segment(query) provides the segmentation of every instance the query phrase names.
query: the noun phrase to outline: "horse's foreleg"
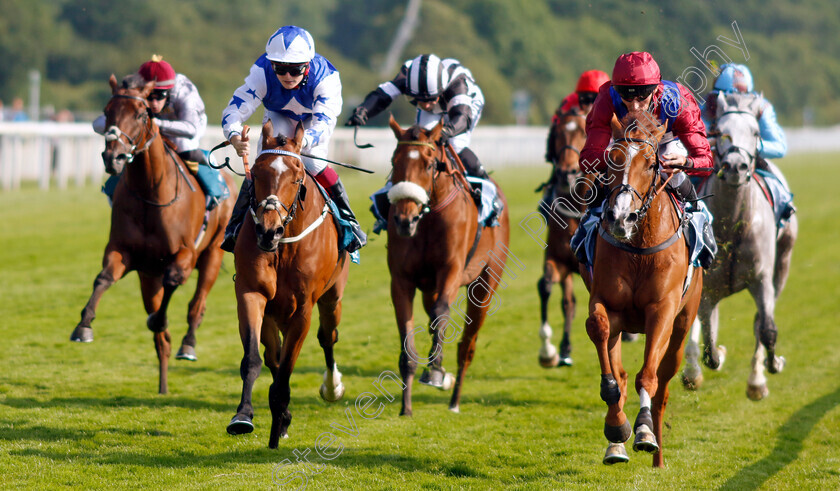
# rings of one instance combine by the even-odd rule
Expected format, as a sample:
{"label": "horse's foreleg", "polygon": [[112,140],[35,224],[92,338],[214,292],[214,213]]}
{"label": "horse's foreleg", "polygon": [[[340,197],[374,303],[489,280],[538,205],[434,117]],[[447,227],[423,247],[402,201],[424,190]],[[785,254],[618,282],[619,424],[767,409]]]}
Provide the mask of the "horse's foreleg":
{"label": "horse's foreleg", "polygon": [[603,304],[593,297],[590,301],[590,314],[586,322],[586,330],[595,347],[599,362],[601,373],[600,395],[602,399],[608,406],[608,412],[605,420],[604,435],[611,443],[623,443],[630,437],[630,427],[621,405],[623,395],[620,384],[620,374],[616,373],[611,361],[611,350],[615,349],[619,336],[611,336],[610,318]]}
{"label": "horse's foreleg", "polygon": [[253,416],[252,395],[253,386],[261,370],[261,362],[259,350],[264,313],[267,300],[265,296],[258,292],[241,292],[237,287],[237,306],[239,325],[239,331],[244,353],[240,366],[240,375],[243,382],[241,400],[236,413],[227,427],[227,433],[236,434],[250,433],[254,428],[252,421]]}
{"label": "horse's foreleg", "polygon": [[724,364],[726,357],[726,348],[722,345],[718,345],[719,323],[719,305],[717,300],[710,301],[707,305],[705,298],[702,302],[697,318],[700,320],[704,343],[703,362],[709,368],[715,370],[721,370]]}
{"label": "horse's foreleg", "polygon": [[760,282],[749,287],[750,292],[754,299],[757,307],[757,311],[754,322],[754,334],[756,339],[754,355],[752,359],[752,370],[748,381],[747,394],[750,399],[759,400],[765,397],[769,392],[764,371],[765,366],[770,373],[777,373],[783,370],[785,363],[784,357],[776,355],[775,350],[777,338],[777,328],[774,321],[775,295],[770,275],[766,275]]}
{"label": "horse's foreleg", "polygon": [[269,440],[269,448],[277,448],[280,438],[288,438],[288,428],[293,417],[288,409],[290,398],[290,377],[292,373],[298,356],[309,329],[312,311],[312,306],[308,304],[299,305],[297,310],[289,322],[287,328],[284,332],[284,337],[280,351],[279,366],[273,381],[269,389],[269,404],[272,416],[272,421]]}
{"label": "horse's foreleg", "polygon": [[554,262],[550,260],[546,260],[544,266],[544,272],[537,284],[538,293],[540,298],[540,310],[541,326],[539,331],[539,335],[542,341],[542,345],[539,352],[538,359],[541,366],[547,368],[558,366],[560,359],[556,349],[552,343],[551,339],[553,332],[551,327],[548,322],[548,310],[549,300],[553,284],[559,276],[556,268]]}
{"label": "horse's foreleg", "polygon": [[93,291],[87,303],[81,312],[81,318],[70,337],[70,341],[81,342],[93,342],[93,333],[91,325],[95,317],[96,309],[104,292],[123,276],[128,269],[129,265],[129,256],[118,251],[106,249],[106,252],[103,258],[103,268],[94,280],[93,287]]}
{"label": "horse's foreleg", "polygon": [[560,344],[560,366],[571,366],[573,362],[571,356],[571,330],[576,308],[576,301],[574,291],[573,277],[570,271],[567,270],[561,282],[563,296],[561,304],[564,317],[564,330],[563,337]]}
{"label": "horse's foreleg", "polygon": [[224,253],[221,249],[212,246],[202,252],[198,259],[196,266],[198,273],[196,289],[192,299],[189,304],[187,318],[188,330],[176,355],[176,359],[183,359],[196,362],[197,358],[195,351],[196,341],[195,333],[202,322],[206,308],[206,300],[218,276]]}
{"label": "horse's foreleg", "polygon": [[[150,315],[159,310],[164,296],[164,289],[160,277],[148,275],[141,272],[137,272],[140,279],[140,286],[145,312]],[[159,393],[164,394],[168,393],[168,360],[171,348],[169,333],[164,326],[163,330],[153,330],[153,340],[155,347],[159,362]]]}
{"label": "horse's foreleg", "polygon": [[413,321],[413,303],[416,290],[413,285],[409,284],[405,281],[392,276],[391,287],[391,293],[400,339],[400,350],[399,363],[400,373],[404,384],[402,396],[402,404],[400,415],[409,416],[413,415],[412,404],[412,385],[417,366],[420,360],[416,350],[414,338],[416,330]]}
{"label": "horse's foreleg", "polygon": [[318,334],[319,343],[323,350],[325,358],[326,368],[324,375],[324,381],[320,388],[320,395],[326,402],[336,402],[343,397],[345,388],[341,380],[341,373],[336,366],[334,355],[334,345],[338,340],[338,332],[337,327],[341,319],[342,307],[341,300],[334,289],[318,299],[319,317],[320,322]]}
{"label": "horse's foreleg", "polygon": [[682,382],[684,387],[688,390],[697,390],[703,383],[703,377],[702,370],[699,363],[700,351],[700,346],[699,344],[701,332],[701,324],[698,316],[692,324],[690,335],[685,348],[685,366],[682,375]]}

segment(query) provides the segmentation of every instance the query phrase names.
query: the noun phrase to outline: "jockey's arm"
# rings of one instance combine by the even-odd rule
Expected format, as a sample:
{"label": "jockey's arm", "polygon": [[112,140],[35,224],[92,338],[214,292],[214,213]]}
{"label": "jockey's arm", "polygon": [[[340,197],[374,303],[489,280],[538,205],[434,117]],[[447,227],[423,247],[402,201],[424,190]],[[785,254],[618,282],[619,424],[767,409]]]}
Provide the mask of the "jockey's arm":
{"label": "jockey's arm", "polygon": [[322,80],[314,90],[314,103],[312,109],[312,124],[305,130],[303,151],[309,151],[320,144],[322,140],[327,142],[333,131],[342,108],[341,82],[338,72],[334,72]]}
{"label": "jockey's arm", "polygon": [[689,175],[707,176],[713,171],[713,161],[704,123],[701,118],[700,110],[692,94],[684,87],[680,85],[681,97],[681,105],[680,112],[674,121],[672,131],[680,140],[686,148],[689,154],[688,158],[675,156],[671,159],[663,158],[663,165],[685,165],[692,168],[685,171]]}
{"label": "jockey's arm", "polygon": [[407,92],[407,77],[408,69],[407,65],[403,65],[399,73],[392,80],[384,82],[378,86],[375,90],[369,93],[359,107],[363,107],[366,112],[366,118],[373,118],[384,110],[399,96]]}
{"label": "jockey's arm", "polygon": [[785,156],[787,150],[786,137],[784,132],[777,121],[775,112],[772,104],[765,102],[759,121],[760,138],[758,152],[760,156],[766,159],[770,159],[781,158]]}
{"label": "jockey's arm", "polygon": [[601,88],[590,112],[586,118],[586,143],[581,151],[580,160],[580,168],[587,173],[602,172],[607,169],[606,160],[606,151],[612,138],[612,131],[611,122],[614,115],[614,110],[609,93],[609,85],[607,84]]}
{"label": "jockey's arm", "polygon": [[232,143],[231,137],[235,135],[241,135],[244,124],[262,103],[267,91],[267,86],[263,69],[254,63],[251,68],[249,74],[245,79],[245,83],[236,89],[228,105],[222,112],[222,127],[225,138]]}

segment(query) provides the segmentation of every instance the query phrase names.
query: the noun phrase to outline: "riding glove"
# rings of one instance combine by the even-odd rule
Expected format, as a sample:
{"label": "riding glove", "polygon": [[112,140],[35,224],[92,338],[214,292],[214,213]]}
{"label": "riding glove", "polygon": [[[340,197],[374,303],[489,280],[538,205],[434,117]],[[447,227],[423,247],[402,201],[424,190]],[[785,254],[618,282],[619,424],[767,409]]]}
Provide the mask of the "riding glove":
{"label": "riding glove", "polygon": [[363,106],[359,106],[355,108],[353,113],[347,122],[345,126],[364,126],[368,120],[368,116],[367,109]]}

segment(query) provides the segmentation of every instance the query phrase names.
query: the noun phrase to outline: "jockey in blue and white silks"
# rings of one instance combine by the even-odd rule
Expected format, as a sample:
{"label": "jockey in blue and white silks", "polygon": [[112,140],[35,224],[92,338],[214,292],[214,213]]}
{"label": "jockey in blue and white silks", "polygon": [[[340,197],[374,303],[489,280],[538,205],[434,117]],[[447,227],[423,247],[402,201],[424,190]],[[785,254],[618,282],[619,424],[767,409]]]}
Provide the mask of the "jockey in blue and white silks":
{"label": "jockey in blue and white silks", "polygon": [[[222,126],[225,137],[230,141],[240,157],[248,154],[248,138],[242,134],[244,124],[260,106],[264,107],[263,122],[270,120],[277,134],[293,137],[298,123],[303,123],[305,130],[302,152],[318,157],[326,157],[330,140],[342,107],[341,83],[338,71],[327,59],[315,52],[313,39],[307,31],[297,26],[283,26],[268,39],[265,52],[253,64],[242,86],[236,89],[228,105],[222,113]],[[301,157],[306,169],[328,192],[338,207],[343,218],[351,223],[356,239],[346,248],[350,253],[366,244],[366,237],[350,208],[349,199],[336,172],[323,161],[305,157]],[[227,229],[223,249],[232,251],[240,225],[247,209],[252,184],[246,179]]]}
{"label": "jockey in blue and white silks", "polygon": [[[785,133],[778,123],[773,105],[764,98],[762,94],[755,92],[752,74],[747,66],[741,64],[729,63],[721,66],[721,71],[715,81],[713,89],[706,97],[705,104],[701,105],[703,120],[710,135],[714,133],[716,109],[717,92],[730,93],[757,94],[761,100],[757,118],[759,125],[759,134],[760,138],[757,150],[757,160],[756,165],[758,169],[768,171],[781,183],[788,194],[792,194],[789,186],[784,176],[778,167],[767,159],[783,158],[787,151],[787,143]],[[789,217],[795,210],[792,201],[784,204],[783,218]]]}

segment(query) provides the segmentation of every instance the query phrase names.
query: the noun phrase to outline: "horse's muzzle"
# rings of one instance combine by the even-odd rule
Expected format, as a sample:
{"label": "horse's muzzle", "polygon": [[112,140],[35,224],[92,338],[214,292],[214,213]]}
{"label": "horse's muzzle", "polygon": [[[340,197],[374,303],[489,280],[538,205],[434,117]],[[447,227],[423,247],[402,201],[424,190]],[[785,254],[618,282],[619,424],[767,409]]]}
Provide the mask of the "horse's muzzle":
{"label": "horse's muzzle", "polygon": [[124,154],[115,155],[112,151],[106,150],[101,154],[106,172],[111,175],[117,175],[121,173],[128,162],[128,157]]}
{"label": "horse's muzzle", "polygon": [[280,239],[283,237],[285,231],[285,227],[281,225],[273,229],[267,229],[261,224],[256,224],[255,229],[257,240],[257,246],[262,250],[266,252],[273,252],[278,248]]}
{"label": "horse's muzzle", "polygon": [[732,186],[739,186],[747,182],[750,178],[751,171],[750,164],[742,160],[739,159],[735,160],[724,160],[722,163],[721,176],[725,183]]}
{"label": "horse's muzzle", "polygon": [[637,228],[639,217],[639,213],[635,210],[631,210],[628,205],[632,205],[632,200],[628,203],[622,203],[623,200],[618,199],[620,195],[613,206],[609,206],[605,211],[604,216],[604,220],[606,221],[607,229],[612,236],[620,240],[626,240],[630,239]]}
{"label": "horse's muzzle", "polygon": [[403,215],[394,215],[395,228],[398,235],[402,237],[411,237],[415,235],[417,230],[417,226],[420,220],[420,215],[407,216]]}

